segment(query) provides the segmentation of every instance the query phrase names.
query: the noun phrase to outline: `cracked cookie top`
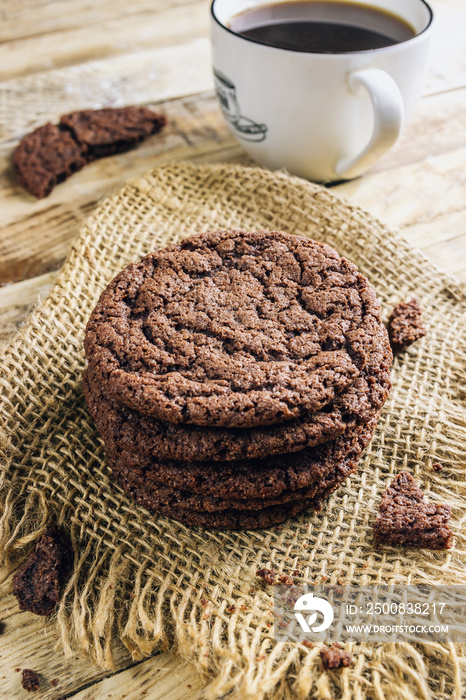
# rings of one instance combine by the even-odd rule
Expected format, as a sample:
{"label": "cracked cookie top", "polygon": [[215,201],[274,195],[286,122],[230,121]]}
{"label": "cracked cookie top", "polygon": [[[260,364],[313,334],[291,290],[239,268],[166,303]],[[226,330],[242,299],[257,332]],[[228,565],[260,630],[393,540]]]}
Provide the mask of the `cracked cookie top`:
{"label": "cracked cookie top", "polygon": [[303,237],[279,232],[222,231],[193,236],[180,243],[155,252],[122,271],[104,291],[87,324],[85,347],[89,365],[108,397],[143,414],[173,423],[238,428],[243,428],[280,423],[322,410],[357,380],[380,337],[381,314],[374,290],[353,263],[339,256],[331,247]]}

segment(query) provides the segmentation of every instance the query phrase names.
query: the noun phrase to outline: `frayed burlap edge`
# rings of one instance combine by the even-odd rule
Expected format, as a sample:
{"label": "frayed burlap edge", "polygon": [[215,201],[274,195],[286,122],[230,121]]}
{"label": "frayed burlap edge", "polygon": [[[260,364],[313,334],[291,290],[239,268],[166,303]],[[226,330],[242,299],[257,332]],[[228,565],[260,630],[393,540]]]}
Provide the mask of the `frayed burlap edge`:
{"label": "frayed burlap edge", "polygon": [[[461,698],[464,657],[459,645],[420,644],[348,645],[355,658],[351,668],[329,673],[322,670],[318,649],[274,643],[270,629],[272,614],[270,592],[255,582],[255,569],[267,565],[286,573],[301,565],[304,582],[353,583],[397,582],[465,583],[463,517],[466,414],[464,399],[466,343],[465,339],[466,299],[464,290],[376,220],[324,189],[285,174],[225,165],[198,167],[180,164],[162,167],[132,182],[102,203],[84,227],[49,297],[2,353],[2,380],[0,450],[2,460],[0,543],[4,579],[16,569],[53,516],[69,532],[75,556],[73,569],[56,616],[66,654],[80,648],[100,665],[112,668],[112,641],[116,634],[137,660],[160,649],[173,649],[210,679],[205,697],[270,698],[407,698]],[[277,528],[257,533],[207,532],[152,516],[129,501],[109,477],[103,457],[103,447],[87,415],[80,392],[80,377],[83,366],[82,338],[85,321],[102,288],[121,267],[152,249],[195,231],[230,227],[250,229],[279,228],[325,240],[357,263],[378,288],[386,313],[397,300],[416,294],[428,310],[429,338],[394,362],[394,387],[376,436],[356,476],[334,495],[322,514],[300,516]],[[452,503],[455,548],[449,553],[416,552],[375,547],[370,534],[380,492],[399,469],[408,468],[434,498]],[[436,474],[428,468],[438,459],[447,465],[447,473]]]}

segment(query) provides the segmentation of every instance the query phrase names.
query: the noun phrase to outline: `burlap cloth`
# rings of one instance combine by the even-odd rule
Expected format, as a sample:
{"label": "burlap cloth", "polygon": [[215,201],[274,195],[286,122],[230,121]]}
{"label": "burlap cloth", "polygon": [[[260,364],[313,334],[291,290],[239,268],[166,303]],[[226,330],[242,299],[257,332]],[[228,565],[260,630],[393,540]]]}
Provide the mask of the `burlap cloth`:
{"label": "burlap cloth", "polygon": [[[395,644],[349,645],[355,657],[352,667],[335,672],[322,671],[318,647],[309,650],[301,645],[274,644],[271,630],[272,596],[254,574],[262,566],[286,573],[300,568],[303,582],[353,583],[394,582],[466,583],[464,522],[466,417],[466,293],[377,220],[322,188],[285,174],[227,165],[203,166],[165,165],[129,183],[100,204],[84,226],[52,291],[2,353],[0,453],[3,474],[0,546],[6,576],[20,564],[52,514],[69,530],[75,551],[74,569],[57,614],[65,651],[80,647],[102,665],[112,666],[111,638],[118,636],[137,658],[168,647],[194,663],[210,680],[205,697],[260,698],[436,698],[462,698],[460,674],[464,661],[459,645]],[[80,379],[84,365],[83,338],[85,323],[102,289],[120,269],[158,247],[172,243],[191,233],[223,228],[280,229],[325,241],[356,263],[377,289],[386,315],[397,301],[417,296],[424,308],[428,336],[394,360],[393,388],[373,441],[356,474],[332,496],[321,513],[307,513],[273,529],[254,532],[205,531],[152,515],[129,500],[110,476],[101,441],[84,407]],[[442,552],[374,546],[372,528],[381,492],[402,468],[411,472],[432,500],[453,505],[454,549]],[[445,465],[441,474],[431,470],[435,460]]]}

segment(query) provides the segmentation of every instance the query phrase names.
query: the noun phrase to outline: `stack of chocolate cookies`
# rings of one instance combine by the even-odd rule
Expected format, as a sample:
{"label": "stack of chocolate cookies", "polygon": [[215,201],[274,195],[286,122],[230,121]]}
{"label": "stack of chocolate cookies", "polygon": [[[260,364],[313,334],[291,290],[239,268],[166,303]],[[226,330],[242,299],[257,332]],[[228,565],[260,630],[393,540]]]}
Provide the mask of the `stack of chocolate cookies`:
{"label": "stack of chocolate cookies", "polygon": [[194,236],[150,255],[122,271],[103,292],[89,320],[84,343],[88,362],[83,381],[88,408],[104,441],[108,463],[125,492],[148,509],[191,525],[237,529],[264,528],[307,509],[315,508],[355,470],[361,453],[371,439],[390,387],[389,370],[393,359],[375,291],[353,263],[339,256],[332,248],[310,239],[281,232],[222,231]]}

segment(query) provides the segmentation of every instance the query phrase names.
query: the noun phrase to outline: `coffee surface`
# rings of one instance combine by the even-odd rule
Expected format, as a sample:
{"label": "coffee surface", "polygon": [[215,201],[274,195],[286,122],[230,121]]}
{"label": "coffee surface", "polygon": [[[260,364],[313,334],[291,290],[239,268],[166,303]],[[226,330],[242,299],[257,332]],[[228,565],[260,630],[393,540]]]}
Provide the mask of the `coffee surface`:
{"label": "coffee surface", "polygon": [[315,53],[343,53],[372,50],[393,45],[411,38],[415,35],[414,29],[402,19],[388,12],[356,3],[340,2],[322,2],[313,0],[306,2],[289,2],[267,5],[242,13],[234,18],[231,23],[231,29],[238,34],[264,44],[293,51]]}

